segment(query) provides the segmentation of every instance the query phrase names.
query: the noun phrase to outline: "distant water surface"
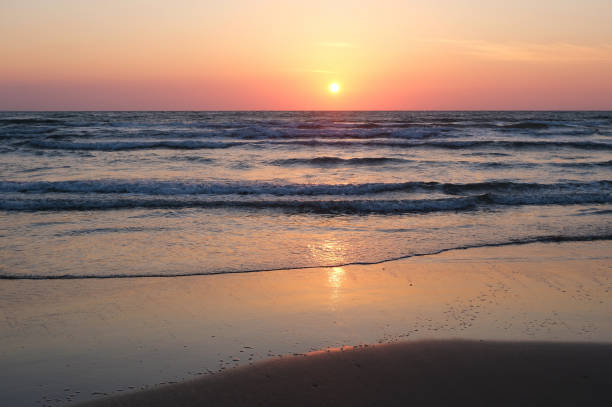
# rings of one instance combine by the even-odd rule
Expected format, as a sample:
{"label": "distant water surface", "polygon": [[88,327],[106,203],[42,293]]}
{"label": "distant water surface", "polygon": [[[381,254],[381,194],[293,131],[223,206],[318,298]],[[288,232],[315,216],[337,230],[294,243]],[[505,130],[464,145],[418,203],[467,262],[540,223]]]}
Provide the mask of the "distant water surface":
{"label": "distant water surface", "polygon": [[0,115],[0,278],[65,278],[203,274],[372,262],[457,248],[537,241],[593,240],[612,239],[612,112],[120,112],[4,113]]}

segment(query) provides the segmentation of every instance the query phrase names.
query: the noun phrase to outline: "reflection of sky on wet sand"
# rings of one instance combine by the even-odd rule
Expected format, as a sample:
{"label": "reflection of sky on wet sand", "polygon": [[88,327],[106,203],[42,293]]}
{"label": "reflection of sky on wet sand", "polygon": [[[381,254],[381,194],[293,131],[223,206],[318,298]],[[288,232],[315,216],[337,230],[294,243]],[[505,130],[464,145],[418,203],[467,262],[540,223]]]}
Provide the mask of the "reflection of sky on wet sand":
{"label": "reflection of sky on wet sand", "polygon": [[[611,297],[606,291],[612,282],[609,241],[584,243],[535,245],[460,251],[372,266],[356,266],[197,277],[173,278],[48,281],[0,281],[0,391],[9,402],[18,395],[32,405],[44,394],[64,398],[64,388],[81,391],[81,397],[91,397],[91,392],[104,392],[172,380],[179,380],[280,354],[302,353],[327,347],[420,338],[458,338],[612,341]],[[344,247],[331,238],[312,245],[311,253],[341,258]]]}

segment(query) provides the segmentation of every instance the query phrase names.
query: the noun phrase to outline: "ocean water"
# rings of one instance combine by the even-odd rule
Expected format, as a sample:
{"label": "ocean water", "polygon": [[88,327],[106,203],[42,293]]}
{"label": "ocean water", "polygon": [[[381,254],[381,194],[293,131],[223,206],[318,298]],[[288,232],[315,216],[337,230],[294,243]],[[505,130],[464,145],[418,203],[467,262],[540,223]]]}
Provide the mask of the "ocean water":
{"label": "ocean water", "polygon": [[0,112],[0,279],[105,278],[194,275],[375,262],[460,248],[545,241],[612,240],[612,112],[70,112],[26,113]]}

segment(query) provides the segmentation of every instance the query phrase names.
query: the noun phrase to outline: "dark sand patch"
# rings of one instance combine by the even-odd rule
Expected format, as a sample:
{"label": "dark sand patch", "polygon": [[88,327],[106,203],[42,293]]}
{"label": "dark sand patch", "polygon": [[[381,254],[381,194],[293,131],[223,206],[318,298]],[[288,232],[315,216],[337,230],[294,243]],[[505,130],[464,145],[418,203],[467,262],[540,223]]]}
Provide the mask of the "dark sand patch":
{"label": "dark sand patch", "polygon": [[445,341],[431,340],[352,348],[269,360],[200,379],[81,404],[90,407],[115,406],[394,406],[422,405],[433,406],[575,406],[612,405],[612,344],[601,344],[534,342],[505,342],[450,340]]}

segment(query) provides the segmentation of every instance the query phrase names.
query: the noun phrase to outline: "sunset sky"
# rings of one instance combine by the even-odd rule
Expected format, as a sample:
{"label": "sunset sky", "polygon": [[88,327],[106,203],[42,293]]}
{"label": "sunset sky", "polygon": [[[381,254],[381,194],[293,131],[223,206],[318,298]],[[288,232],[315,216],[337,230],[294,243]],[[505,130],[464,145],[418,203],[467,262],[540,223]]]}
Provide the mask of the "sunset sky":
{"label": "sunset sky", "polygon": [[[612,109],[612,2],[608,0],[498,0],[312,1],[80,0],[3,0],[0,4],[0,110],[241,110],[245,109],[300,110],[526,109]],[[339,92],[329,92],[331,83],[339,84]]]}

